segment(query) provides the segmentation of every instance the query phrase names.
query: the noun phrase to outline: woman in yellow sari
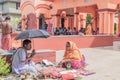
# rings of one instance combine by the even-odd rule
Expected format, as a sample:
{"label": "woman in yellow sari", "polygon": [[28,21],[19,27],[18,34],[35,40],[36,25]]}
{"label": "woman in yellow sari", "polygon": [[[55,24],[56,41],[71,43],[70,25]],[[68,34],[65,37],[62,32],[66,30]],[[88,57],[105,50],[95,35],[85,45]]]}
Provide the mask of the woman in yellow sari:
{"label": "woman in yellow sari", "polygon": [[92,25],[90,24],[88,24],[86,30],[86,35],[92,35]]}
{"label": "woman in yellow sari", "polygon": [[76,44],[70,41],[69,40],[66,44],[66,47],[63,59],[60,63],[62,66],[62,67],[66,68],[67,67],[66,64],[69,60],[71,63],[71,67],[74,68],[81,68],[85,67],[85,58],[81,53],[79,49],[80,48],[77,48]]}

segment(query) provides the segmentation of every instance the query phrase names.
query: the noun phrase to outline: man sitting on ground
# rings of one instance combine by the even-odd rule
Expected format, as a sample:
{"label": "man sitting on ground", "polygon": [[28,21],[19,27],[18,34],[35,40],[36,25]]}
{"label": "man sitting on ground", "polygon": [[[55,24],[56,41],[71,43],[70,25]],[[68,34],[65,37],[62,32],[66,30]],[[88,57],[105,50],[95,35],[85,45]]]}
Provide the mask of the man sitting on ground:
{"label": "man sitting on ground", "polygon": [[38,73],[37,68],[36,70],[35,65],[31,60],[31,59],[35,54],[35,50],[32,50],[32,53],[28,55],[27,53],[28,52],[26,51],[31,49],[31,41],[26,39],[26,40],[23,41],[23,47],[18,48],[16,52],[15,52],[13,56],[12,67],[12,72],[15,73],[19,74],[23,73],[27,73],[25,72],[32,74],[33,75],[37,75]]}

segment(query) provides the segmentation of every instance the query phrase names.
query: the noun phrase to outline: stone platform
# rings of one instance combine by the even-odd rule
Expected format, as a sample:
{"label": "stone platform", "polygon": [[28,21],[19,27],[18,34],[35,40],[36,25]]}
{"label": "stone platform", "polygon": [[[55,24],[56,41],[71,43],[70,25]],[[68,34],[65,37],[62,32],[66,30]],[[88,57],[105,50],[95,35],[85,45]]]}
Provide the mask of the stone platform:
{"label": "stone platform", "polygon": [[[42,61],[44,59],[46,59],[50,61],[55,62],[56,60],[56,51],[52,50],[37,50],[35,56],[31,59],[36,63]],[[0,54],[0,56],[5,57],[6,57],[7,62],[11,64],[12,60],[11,62],[12,58],[11,60],[12,56],[13,53],[9,53],[7,54]],[[28,51],[28,53],[31,53],[31,51]]]}

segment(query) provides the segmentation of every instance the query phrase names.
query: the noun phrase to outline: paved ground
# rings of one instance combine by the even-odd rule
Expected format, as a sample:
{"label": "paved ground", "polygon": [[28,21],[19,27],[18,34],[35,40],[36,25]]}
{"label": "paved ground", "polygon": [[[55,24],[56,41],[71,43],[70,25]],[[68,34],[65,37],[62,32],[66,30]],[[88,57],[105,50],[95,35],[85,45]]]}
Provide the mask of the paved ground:
{"label": "paved ground", "polygon": [[[86,63],[87,61],[88,65],[86,68],[89,70],[93,70],[92,71],[96,72],[96,74],[94,74],[87,76],[81,76],[84,78],[81,80],[120,80],[120,61],[119,63],[120,59],[120,51],[117,51],[113,50],[112,46],[107,46],[109,47],[105,47],[89,48],[84,48],[80,49],[83,54],[84,54],[86,58]],[[62,61],[62,57],[64,53],[64,51],[62,50],[58,51],[57,50],[57,55],[56,59],[58,63],[61,59]]]}

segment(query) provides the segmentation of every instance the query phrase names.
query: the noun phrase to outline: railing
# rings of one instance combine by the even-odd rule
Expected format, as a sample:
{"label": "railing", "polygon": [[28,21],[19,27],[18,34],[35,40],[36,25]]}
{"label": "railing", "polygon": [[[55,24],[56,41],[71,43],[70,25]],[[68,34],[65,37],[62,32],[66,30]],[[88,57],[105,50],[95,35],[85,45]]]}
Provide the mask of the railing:
{"label": "railing", "polygon": [[92,2],[94,0],[84,0],[84,2]]}
{"label": "railing", "polygon": [[8,10],[3,10],[3,13],[14,13],[21,14],[21,11],[13,8],[9,8]]}
{"label": "railing", "polygon": [[22,0],[0,0],[0,3],[9,2],[7,1],[11,2],[9,1],[14,2],[20,2]]}

